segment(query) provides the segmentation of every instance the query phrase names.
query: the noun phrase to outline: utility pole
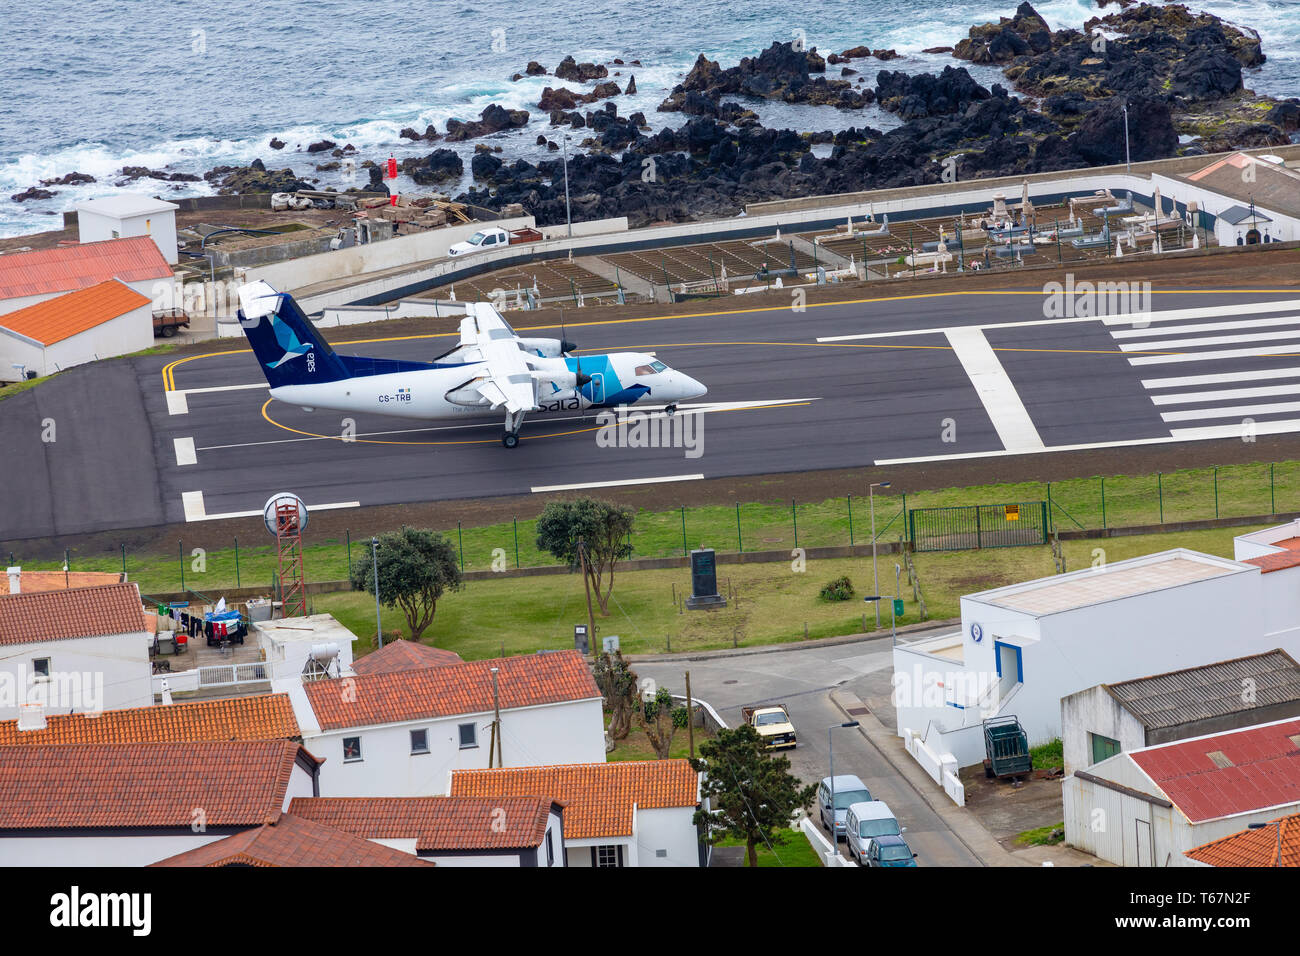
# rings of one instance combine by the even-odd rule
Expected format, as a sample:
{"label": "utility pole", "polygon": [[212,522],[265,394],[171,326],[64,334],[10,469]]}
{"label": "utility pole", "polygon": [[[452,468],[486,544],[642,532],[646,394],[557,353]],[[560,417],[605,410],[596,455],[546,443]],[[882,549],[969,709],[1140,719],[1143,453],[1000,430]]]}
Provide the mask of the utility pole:
{"label": "utility pole", "polygon": [[493,759],[495,754],[496,761],[495,766],[499,768],[504,766],[501,754],[501,737],[498,674],[498,667],[491,667],[491,671],[493,684],[494,714],[490,739],[489,758],[489,770],[494,767]]}
{"label": "utility pole", "polygon": [[379,543],[376,536],[372,536],[372,563],[376,610],[377,631],[378,647],[382,649],[383,644],[378,575],[377,548]]}
{"label": "utility pole", "polygon": [[1122,111],[1124,119],[1125,137],[1126,165],[1126,172],[1131,174],[1131,164],[1129,140],[1128,105],[1126,100],[1122,106]]}
{"label": "utility pole", "polygon": [[568,238],[572,240],[572,229],[570,205],[569,184],[569,180],[567,168],[567,150],[568,134],[562,135],[564,173],[565,191],[566,215],[566,221],[568,229]]}
{"label": "utility pole", "polygon": [[586,547],[581,535],[578,541],[578,547],[586,591],[586,597],[589,626],[589,646],[593,657],[598,656],[595,647],[595,633],[594,616],[592,604]]}
{"label": "utility pole", "polygon": [[691,760],[695,758],[694,734],[693,703],[691,691],[690,672],[686,670],[685,675],[685,684],[687,701],[688,719],[688,732],[689,754]]}

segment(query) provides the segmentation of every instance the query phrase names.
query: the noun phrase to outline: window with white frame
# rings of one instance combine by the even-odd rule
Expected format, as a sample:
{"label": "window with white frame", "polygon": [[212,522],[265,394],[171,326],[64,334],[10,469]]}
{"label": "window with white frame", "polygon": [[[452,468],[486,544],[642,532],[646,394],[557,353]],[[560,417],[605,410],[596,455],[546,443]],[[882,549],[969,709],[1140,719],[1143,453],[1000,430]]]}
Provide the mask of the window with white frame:
{"label": "window with white frame", "polygon": [[477,732],[477,725],[473,723],[464,723],[458,725],[459,739],[459,749],[472,749],[478,747]]}
{"label": "window with white frame", "polygon": [[343,738],[343,756],[344,762],[359,762],[363,759],[362,755],[361,738],[357,736]]}
{"label": "window with white frame", "polygon": [[427,729],[414,729],[410,731],[410,738],[411,754],[429,754],[428,737],[428,733]]}
{"label": "window with white frame", "polygon": [[51,658],[37,658],[33,660],[33,668],[34,676],[38,679],[47,679],[50,677],[51,665]]}

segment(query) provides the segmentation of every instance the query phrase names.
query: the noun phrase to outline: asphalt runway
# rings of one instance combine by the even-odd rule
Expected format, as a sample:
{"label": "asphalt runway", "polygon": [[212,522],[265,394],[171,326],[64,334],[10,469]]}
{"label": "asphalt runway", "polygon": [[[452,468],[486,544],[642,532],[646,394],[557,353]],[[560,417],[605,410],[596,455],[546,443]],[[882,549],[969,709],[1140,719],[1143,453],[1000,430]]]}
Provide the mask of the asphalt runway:
{"label": "asphalt runway", "polygon": [[[1246,429],[1262,434],[1300,432],[1300,304],[1292,292],[1156,293],[1143,320],[1045,314],[1042,292],[926,295],[788,309],[748,308],[738,297],[735,313],[568,324],[566,332],[584,353],[643,349],[702,381],[710,391],[695,410],[699,458],[680,448],[599,447],[595,415],[529,416],[518,448],[502,448],[498,419],[467,427],[355,414],[355,441],[342,441],[343,415],[272,402],[250,351],[193,357],[153,356],[83,367],[3,403],[0,436],[10,497],[0,528],[0,541],[253,514],[275,491],[294,491],[314,508],[339,508],[521,494],[573,486],[766,474],[1240,436]],[[358,334],[335,328],[326,336],[344,353],[429,360],[451,346],[451,335],[338,344]],[[556,335],[559,329],[530,331],[525,313],[509,316],[521,334]],[[42,442],[40,421],[60,421],[58,442]]]}

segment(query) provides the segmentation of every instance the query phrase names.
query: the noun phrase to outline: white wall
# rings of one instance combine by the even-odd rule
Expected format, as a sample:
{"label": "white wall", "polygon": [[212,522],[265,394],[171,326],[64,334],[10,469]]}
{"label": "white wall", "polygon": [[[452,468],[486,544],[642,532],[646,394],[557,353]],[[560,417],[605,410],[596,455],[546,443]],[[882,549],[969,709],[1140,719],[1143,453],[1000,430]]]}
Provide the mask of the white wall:
{"label": "white wall", "polygon": [[[1248,207],[1248,202],[1226,197],[1200,186],[1159,174],[1152,174],[1151,179],[1152,185],[1159,185],[1163,197],[1173,197],[1185,204],[1190,200],[1197,202],[1201,210],[1216,217],[1233,206]],[[1256,226],[1262,234],[1266,231],[1273,240],[1288,241],[1300,238],[1300,220],[1281,214],[1257,202],[1256,208],[1267,215],[1271,222],[1261,222]],[[1247,222],[1235,226],[1221,220],[1216,220],[1215,233],[1217,241],[1222,245],[1234,247],[1239,233],[1244,237],[1250,226]]]}
{"label": "white wall", "polygon": [[1122,753],[1146,747],[1145,727],[1100,685],[1061,698],[1061,719],[1064,772],[1070,775],[1074,770],[1088,767],[1093,763],[1090,734],[1098,734],[1119,741]]}
{"label": "white wall", "polygon": [[[321,769],[320,795],[331,797],[372,796],[424,796],[446,794],[451,770],[488,768],[491,712],[477,714],[323,732],[313,731],[301,723],[308,752],[327,761]],[[603,717],[600,699],[502,711],[502,756],[506,767],[605,762]],[[459,744],[458,725],[473,722],[478,727],[478,747],[461,750]],[[343,738],[361,736],[362,761],[343,762]],[[427,729],[428,754],[411,754],[410,730]]]}
{"label": "white wall", "polygon": [[[24,695],[33,685],[33,660],[49,657],[52,679],[46,686],[77,692],[80,702],[54,704],[46,708],[47,713],[81,712],[152,706],[153,702],[151,665],[149,659],[150,635],[142,631],[128,634],[44,641],[6,646],[0,658],[0,681],[18,695]],[[0,698],[0,719],[15,719],[18,715],[18,702]]]}
{"label": "white wall", "polygon": [[86,243],[118,238],[145,236],[152,237],[168,263],[176,264],[179,258],[175,222],[175,210],[163,210],[147,214],[121,218],[78,208],[77,216],[80,242]]}
{"label": "white wall", "polygon": [[[699,867],[699,848],[697,832],[692,820],[695,810],[694,806],[681,808],[638,809],[637,818],[638,826],[637,839],[639,863],[642,867],[666,866],[675,867]],[[666,851],[666,857],[657,856],[660,851]]]}

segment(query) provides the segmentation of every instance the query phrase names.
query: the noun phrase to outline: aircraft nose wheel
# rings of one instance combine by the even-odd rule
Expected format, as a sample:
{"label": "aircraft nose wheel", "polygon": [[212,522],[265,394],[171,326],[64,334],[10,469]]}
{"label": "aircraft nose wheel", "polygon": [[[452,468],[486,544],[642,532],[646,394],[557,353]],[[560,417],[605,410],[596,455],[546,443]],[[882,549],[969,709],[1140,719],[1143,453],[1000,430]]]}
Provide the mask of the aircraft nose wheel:
{"label": "aircraft nose wheel", "polygon": [[670,417],[676,413],[677,409],[676,403],[667,405],[665,410],[667,415]]}
{"label": "aircraft nose wheel", "polygon": [[503,433],[502,440],[503,445],[508,448],[515,448],[519,443],[519,437],[517,432],[508,432]]}

